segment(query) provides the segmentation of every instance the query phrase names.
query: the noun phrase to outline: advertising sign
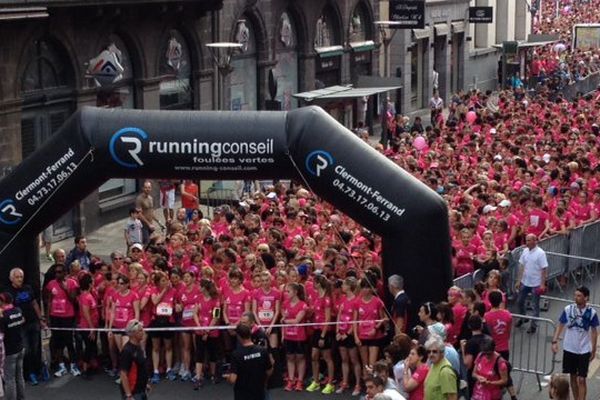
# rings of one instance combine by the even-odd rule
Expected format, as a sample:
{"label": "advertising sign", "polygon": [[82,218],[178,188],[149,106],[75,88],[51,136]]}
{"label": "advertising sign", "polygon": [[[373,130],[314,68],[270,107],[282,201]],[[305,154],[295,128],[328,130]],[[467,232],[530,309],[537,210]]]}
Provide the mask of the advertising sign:
{"label": "advertising sign", "polygon": [[421,0],[390,0],[390,6],[389,15],[390,20],[396,23],[389,28],[404,29],[423,29],[425,25],[425,1]]}
{"label": "advertising sign", "polygon": [[493,7],[489,6],[483,7],[469,7],[469,23],[493,23]]}

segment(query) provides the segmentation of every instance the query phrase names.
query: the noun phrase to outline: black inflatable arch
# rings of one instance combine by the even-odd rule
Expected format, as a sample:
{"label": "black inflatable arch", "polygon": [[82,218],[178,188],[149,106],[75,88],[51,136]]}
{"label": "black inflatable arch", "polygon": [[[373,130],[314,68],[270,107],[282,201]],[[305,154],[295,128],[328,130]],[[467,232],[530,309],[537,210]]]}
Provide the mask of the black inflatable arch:
{"label": "black inflatable arch", "polygon": [[385,275],[400,273],[405,279],[407,291],[415,305],[424,300],[442,300],[451,282],[451,262],[447,208],[441,197],[358,138],[318,107],[308,107],[288,112],[227,112],[111,110],[86,107],[75,113],[55,135],[0,182],[0,270],[5,278],[12,266],[23,266],[28,272],[38,272],[38,261],[32,244],[37,234],[84,198],[109,178],[271,179],[282,178],[304,179],[317,194],[360,223],[383,238],[383,260]]}

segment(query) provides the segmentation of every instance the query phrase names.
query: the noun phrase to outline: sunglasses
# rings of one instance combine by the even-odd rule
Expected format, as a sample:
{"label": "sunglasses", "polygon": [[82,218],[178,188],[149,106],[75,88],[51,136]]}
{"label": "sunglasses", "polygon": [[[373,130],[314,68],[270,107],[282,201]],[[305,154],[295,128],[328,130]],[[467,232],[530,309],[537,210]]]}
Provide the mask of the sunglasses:
{"label": "sunglasses", "polygon": [[133,249],[130,251],[135,252],[141,252],[141,250],[137,249]]}
{"label": "sunglasses", "polygon": [[438,350],[428,350],[427,353],[430,354],[438,354],[441,352]]}
{"label": "sunglasses", "polygon": [[126,285],[127,283],[123,281],[118,281],[117,283],[120,285]]}
{"label": "sunglasses", "polygon": [[116,257],[112,260],[123,260],[123,257]]}

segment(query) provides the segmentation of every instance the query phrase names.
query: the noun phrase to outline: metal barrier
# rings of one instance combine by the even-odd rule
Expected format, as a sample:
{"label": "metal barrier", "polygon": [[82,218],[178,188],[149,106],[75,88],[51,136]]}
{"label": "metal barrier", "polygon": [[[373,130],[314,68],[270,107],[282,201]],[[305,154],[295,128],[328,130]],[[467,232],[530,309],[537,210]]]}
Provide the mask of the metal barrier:
{"label": "metal barrier", "polygon": [[[514,326],[511,333],[510,350],[510,362],[514,371],[518,371],[524,374],[527,373],[536,375],[539,389],[542,390],[540,376],[545,376],[553,373],[557,361],[556,354],[551,351],[551,343],[556,327],[555,322],[550,319],[523,315],[519,314],[512,314]],[[527,329],[525,329],[526,322],[536,320],[537,328],[537,333],[527,333]],[[520,389],[524,376],[522,375],[519,381],[518,388]],[[515,327],[520,320],[522,327]]]}
{"label": "metal barrier", "polygon": [[596,72],[596,73],[591,74],[581,80],[571,84],[564,87],[562,91],[563,97],[571,101],[575,98],[578,93],[585,94],[589,93],[595,90],[600,82],[600,73]]}
{"label": "metal barrier", "polygon": [[469,273],[461,276],[454,279],[454,286],[456,286],[462,289],[466,289],[473,288],[474,284],[473,278],[473,274]]}
{"label": "metal barrier", "polygon": [[206,205],[208,209],[209,216],[212,217],[213,208],[224,205],[228,205],[232,207],[236,207],[239,203],[239,197],[237,191],[233,189],[228,188],[224,188],[216,186],[213,186],[207,189],[205,198],[200,200],[201,203]]}
{"label": "metal barrier", "polygon": [[473,282],[474,284],[480,282],[482,282],[486,276],[486,271],[482,269],[477,269],[473,274]]}

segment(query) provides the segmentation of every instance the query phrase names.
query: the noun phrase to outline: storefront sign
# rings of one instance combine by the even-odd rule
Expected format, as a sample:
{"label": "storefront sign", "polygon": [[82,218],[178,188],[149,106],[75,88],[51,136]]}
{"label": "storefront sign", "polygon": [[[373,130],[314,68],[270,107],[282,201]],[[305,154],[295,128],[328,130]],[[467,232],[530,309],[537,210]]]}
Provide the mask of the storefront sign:
{"label": "storefront sign", "polygon": [[353,54],[353,61],[356,63],[370,63],[371,61],[371,52],[356,52],[354,53]]}
{"label": "storefront sign", "polygon": [[469,7],[469,23],[493,23],[493,7],[489,7]]}
{"label": "storefront sign", "polygon": [[340,58],[341,57],[338,56],[334,57],[324,58],[319,60],[317,72],[324,71],[339,69],[340,65]]}
{"label": "storefront sign", "polygon": [[390,0],[390,11],[389,9],[390,20],[397,23],[390,28],[403,29],[423,29],[425,22],[425,2],[422,0]]}

